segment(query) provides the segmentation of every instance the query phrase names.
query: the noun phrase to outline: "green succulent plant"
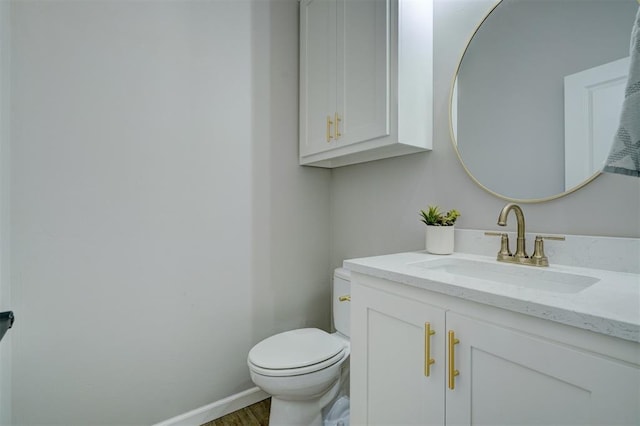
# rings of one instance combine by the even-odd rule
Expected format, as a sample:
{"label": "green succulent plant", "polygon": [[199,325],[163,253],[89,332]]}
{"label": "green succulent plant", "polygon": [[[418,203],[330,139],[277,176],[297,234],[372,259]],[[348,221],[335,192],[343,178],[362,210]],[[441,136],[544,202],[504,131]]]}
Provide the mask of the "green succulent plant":
{"label": "green succulent plant", "polygon": [[454,209],[450,210],[445,213],[441,213],[438,206],[429,206],[427,211],[421,210],[420,213],[421,221],[427,225],[436,226],[453,226],[460,215],[458,211]]}

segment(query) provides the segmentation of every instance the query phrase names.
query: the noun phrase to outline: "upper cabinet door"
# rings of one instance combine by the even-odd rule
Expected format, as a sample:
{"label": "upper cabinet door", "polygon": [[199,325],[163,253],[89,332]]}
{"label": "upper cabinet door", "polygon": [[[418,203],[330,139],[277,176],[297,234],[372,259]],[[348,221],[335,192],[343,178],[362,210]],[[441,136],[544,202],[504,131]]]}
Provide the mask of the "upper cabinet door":
{"label": "upper cabinet door", "polygon": [[328,149],[334,139],[334,129],[331,123],[335,120],[336,90],[336,19],[337,9],[335,0],[303,0],[300,5],[300,20],[301,24],[300,49],[300,155],[310,155]]}
{"label": "upper cabinet door", "polygon": [[360,1],[338,0],[337,39],[337,115],[340,135],[339,144],[344,145],[390,136],[389,106],[390,36],[390,0],[378,0]]}

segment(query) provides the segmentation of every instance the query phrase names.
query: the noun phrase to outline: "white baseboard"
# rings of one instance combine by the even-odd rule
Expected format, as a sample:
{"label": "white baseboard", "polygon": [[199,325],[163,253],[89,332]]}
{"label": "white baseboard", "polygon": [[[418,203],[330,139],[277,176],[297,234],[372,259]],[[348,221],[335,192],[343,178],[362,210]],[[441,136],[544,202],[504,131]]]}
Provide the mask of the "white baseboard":
{"label": "white baseboard", "polygon": [[270,395],[258,388],[259,387],[255,387],[226,398],[177,416],[154,425],[155,426],[199,426],[233,412],[268,398]]}

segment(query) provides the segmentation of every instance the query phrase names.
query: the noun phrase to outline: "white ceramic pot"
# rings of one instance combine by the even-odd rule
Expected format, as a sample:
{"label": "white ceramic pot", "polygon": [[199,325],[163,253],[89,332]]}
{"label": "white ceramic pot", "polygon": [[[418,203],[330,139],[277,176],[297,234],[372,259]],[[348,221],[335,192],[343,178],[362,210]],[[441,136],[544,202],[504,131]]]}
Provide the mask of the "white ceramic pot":
{"label": "white ceramic pot", "polygon": [[426,225],[426,249],[429,253],[442,255],[447,254],[452,254],[454,251],[454,226],[436,226]]}

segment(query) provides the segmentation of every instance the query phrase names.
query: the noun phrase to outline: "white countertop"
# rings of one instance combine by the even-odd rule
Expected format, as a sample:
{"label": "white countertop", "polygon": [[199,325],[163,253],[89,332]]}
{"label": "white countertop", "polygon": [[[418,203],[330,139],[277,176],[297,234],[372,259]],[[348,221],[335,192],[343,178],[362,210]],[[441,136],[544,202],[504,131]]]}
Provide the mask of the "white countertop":
{"label": "white countertop", "polygon": [[441,259],[463,259],[501,264],[492,257],[458,253],[448,256],[431,255],[425,252],[409,252],[380,256],[346,260],[343,267],[352,271],[456,297],[545,319],[640,343],[640,274],[558,265],[553,265],[547,268],[515,265],[525,273],[529,270],[534,274],[542,270],[588,276],[598,279],[596,283],[576,293],[564,293],[530,288],[450,273],[442,270],[434,271],[422,266],[415,266],[417,262]]}

